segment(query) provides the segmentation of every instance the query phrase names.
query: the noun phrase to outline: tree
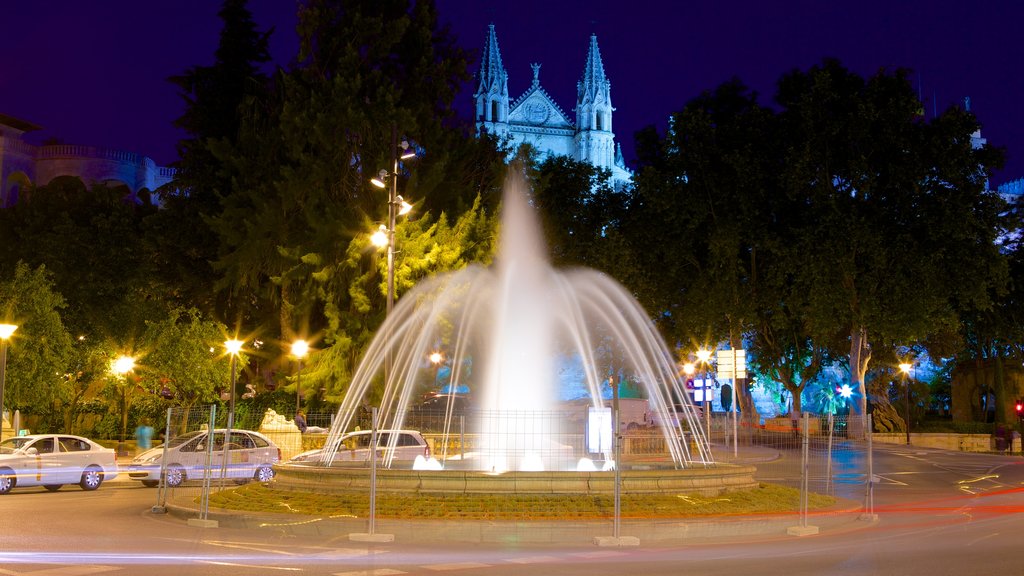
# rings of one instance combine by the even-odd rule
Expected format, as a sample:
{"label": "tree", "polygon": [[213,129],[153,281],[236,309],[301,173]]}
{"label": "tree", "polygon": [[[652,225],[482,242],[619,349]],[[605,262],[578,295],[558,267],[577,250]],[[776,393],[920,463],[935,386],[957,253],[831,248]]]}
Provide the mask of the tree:
{"label": "tree", "polygon": [[[729,340],[733,348],[743,348],[743,336],[751,331],[757,319],[757,297],[763,269],[780,250],[779,235],[787,214],[777,206],[785,199],[778,196],[775,182],[778,158],[773,146],[774,120],[772,113],[757,103],[755,94],[736,79],[694,99],[671,117],[669,129],[662,139],[651,127],[638,135],[638,151],[642,162],[623,228],[640,274],[629,284],[641,297],[646,308],[653,313],[667,340],[680,348],[682,354]],[[742,410],[751,407],[746,386],[736,386]],[[784,218],[782,226],[774,227],[778,217]]]}
{"label": "tree", "polygon": [[244,124],[259,116],[267,91],[271,89],[270,79],[259,68],[270,60],[268,42],[272,31],[261,32],[257,30],[245,0],[224,0],[219,15],[223,24],[213,64],[208,66],[194,66],[171,79],[185,103],[185,112],[173,123],[188,134],[178,145],[179,158],[174,181],[161,191],[164,209],[148,220],[147,244],[159,281],[167,286],[179,306],[197,306],[207,314],[216,313],[224,316],[229,301],[212,289],[218,277],[212,266],[219,253],[219,239],[209,222],[222,212],[222,199],[231,194],[234,177],[230,164],[217,156],[215,150],[236,143]]}
{"label": "tree", "polygon": [[[451,104],[458,84],[465,76],[466,56],[438,24],[433,2],[317,0],[302,6],[299,21],[300,53],[294,67],[274,79],[274,89],[261,96],[235,142],[219,141],[213,152],[232,178],[231,193],[222,199],[223,212],[209,221],[218,235],[221,251],[214,267],[221,275],[218,287],[233,297],[237,318],[270,340],[290,340],[295,334],[318,334],[326,346],[341,346],[337,351],[317,355],[325,362],[345,358],[338,367],[321,373],[313,365],[302,377],[312,383],[322,374],[341,378],[362,352],[361,344],[383,319],[384,299],[382,291],[349,290],[355,284],[380,285],[379,266],[365,244],[374,222],[386,217],[388,198],[368,182],[382,167],[391,172],[398,138],[410,138],[416,150],[426,152],[412,164],[399,163],[398,192],[416,204],[417,219],[401,223],[395,231],[403,246],[398,267],[398,294],[408,285],[403,276],[414,259],[409,248],[429,245],[439,229],[431,219],[478,209],[477,214],[494,214],[503,163],[491,140],[478,140],[456,122]],[[433,271],[442,270],[445,259],[427,260]],[[475,247],[450,261],[463,263]],[[325,383],[334,390],[340,381]]]}
{"label": "tree", "polygon": [[[950,314],[958,301],[980,310],[991,307],[990,290],[1005,280],[1005,267],[994,244],[1002,205],[996,193],[985,189],[985,171],[999,162],[998,150],[972,147],[971,135],[978,127],[971,114],[954,108],[928,123],[917,114],[921,106],[906,78],[906,71],[880,72],[866,80],[830,60],[805,72],[794,71],[781,79],[776,99],[781,107],[782,136],[777,145],[786,151],[781,175],[783,193],[799,200],[803,207],[793,236],[803,264],[792,271],[798,292],[807,295],[808,317],[816,334],[833,334],[829,347],[837,351],[845,347],[861,413],[867,402],[865,377],[874,348],[896,343],[922,342],[957,320]],[[885,406],[884,394],[873,394]]]}
{"label": "tree", "polygon": [[[230,381],[230,363],[224,358],[223,347],[227,330],[224,325],[206,319],[195,309],[175,309],[164,319],[150,322],[142,339],[140,348],[142,352],[137,370],[137,376],[144,389],[157,393],[166,387],[173,396],[171,403],[187,412],[197,404],[214,402],[218,400],[217,390],[227,388]],[[238,361],[244,366],[244,355]]]}
{"label": "tree", "polygon": [[18,409],[34,412],[42,418],[38,425],[41,430],[55,429],[62,423],[63,415],[54,411],[53,406],[66,399],[61,386],[62,375],[66,374],[72,358],[72,340],[61,319],[60,312],[65,306],[64,300],[54,289],[50,273],[42,266],[33,269],[24,263],[17,263],[12,274],[0,276],[0,319],[19,326],[10,343],[5,382],[4,407],[12,411]]}

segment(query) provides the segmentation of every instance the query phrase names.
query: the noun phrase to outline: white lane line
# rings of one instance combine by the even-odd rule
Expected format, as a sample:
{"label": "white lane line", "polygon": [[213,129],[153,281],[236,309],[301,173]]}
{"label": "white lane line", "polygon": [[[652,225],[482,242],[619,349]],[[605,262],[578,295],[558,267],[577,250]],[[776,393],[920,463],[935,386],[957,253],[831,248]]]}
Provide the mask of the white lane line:
{"label": "white lane line", "polygon": [[573,553],[568,555],[581,558],[602,558],[624,556],[628,554],[627,552],[609,551],[597,551],[593,552]]}
{"label": "white lane line", "polygon": [[394,570],[390,568],[376,568],[372,570],[355,570],[351,572],[335,572],[332,576],[396,576],[399,574],[409,574],[409,572],[404,572],[400,570]]}
{"label": "white lane line", "polygon": [[17,572],[10,570],[0,568],[0,574],[15,576],[29,575],[34,576],[80,576],[118,570],[120,569],[114,566],[92,565],[80,565],[78,566],[62,566],[27,572]]}
{"label": "white lane line", "polygon": [[427,565],[421,567],[429,570],[438,571],[457,570],[477,568],[485,568],[491,566],[487,564],[470,562],[465,562],[461,563],[451,563]]}
{"label": "white lane line", "polygon": [[267,570],[296,571],[302,571],[302,568],[294,567],[286,567],[262,565],[250,564],[245,564],[220,561],[202,561],[201,564],[247,568],[257,568]]}
{"label": "white lane line", "polygon": [[561,558],[553,556],[534,556],[530,557],[524,557],[505,560],[510,563],[523,564],[546,563],[559,562]]}

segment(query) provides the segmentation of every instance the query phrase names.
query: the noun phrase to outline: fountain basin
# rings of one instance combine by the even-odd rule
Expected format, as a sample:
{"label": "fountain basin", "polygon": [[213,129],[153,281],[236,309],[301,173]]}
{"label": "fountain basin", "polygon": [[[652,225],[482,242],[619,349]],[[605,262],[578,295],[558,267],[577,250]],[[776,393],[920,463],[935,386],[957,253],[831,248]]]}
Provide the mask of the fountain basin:
{"label": "fountain basin", "polygon": [[[378,492],[495,494],[613,494],[615,472],[544,471],[540,472],[513,471],[496,474],[467,470],[417,470],[377,469],[376,474]],[[707,497],[717,496],[728,492],[755,489],[759,483],[754,479],[755,467],[719,463],[712,467],[704,468],[625,469],[620,472],[622,494],[663,493],[697,494]],[[365,467],[286,464],[275,465],[275,487],[280,489],[329,494],[370,491],[370,469]]]}

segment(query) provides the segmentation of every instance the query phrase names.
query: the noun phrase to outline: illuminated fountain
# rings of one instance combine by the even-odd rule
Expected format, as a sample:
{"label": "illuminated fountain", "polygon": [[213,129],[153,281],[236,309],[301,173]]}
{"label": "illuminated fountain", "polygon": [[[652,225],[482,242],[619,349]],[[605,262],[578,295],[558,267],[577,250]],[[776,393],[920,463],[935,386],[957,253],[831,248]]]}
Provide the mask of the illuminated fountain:
{"label": "illuminated fountain", "polygon": [[[378,410],[378,428],[401,429],[409,407],[417,404],[424,365],[430,354],[443,345],[451,364],[453,384],[473,379],[473,420],[467,424],[477,439],[472,458],[460,462],[460,467],[489,472],[584,469],[587,453],[563,441],[562,430],[553,430],[552,415],[559,413],[557,358],[579,358],[592,407],[605,407],[601,389],[608,384],[612,363],[617,380],[624,375],[644,388],[653,421],[659,424],[675,468],[710,465],[711,457],[697,414],[679,380],[672,356],[643,309],[622,286],[604,274],[588,269],[555,270],[550,266],[534,209],[527,202],[523,178],[513,172],[505,186],[499,256],[491,269],[476,265],[425,280],[403,296],[376,335],[356,372],[325,445],[337,446],[336,438],[354,426],[353,417],[382,373],[386,379]],[[601,456],[608,466],[612,463],[611,445],[603,447]],[[324,463],[332,460],[334,455],[324,451]],[[443,434],[452,433],[449,417]],[[475,365],[472,376],[466,373],[469,364]],[[433,455],[447,462],[447,453]]]}

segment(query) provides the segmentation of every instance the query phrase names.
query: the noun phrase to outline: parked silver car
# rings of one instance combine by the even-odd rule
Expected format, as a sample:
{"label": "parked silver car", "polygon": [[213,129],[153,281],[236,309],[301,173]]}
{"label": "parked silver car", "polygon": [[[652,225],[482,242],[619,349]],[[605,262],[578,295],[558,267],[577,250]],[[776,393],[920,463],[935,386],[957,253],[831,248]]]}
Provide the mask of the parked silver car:
{"label": "parked silver car", "polygon": [[105,479],[114,479],[118,473],[114,449],[106,448],[91,440],[79,436],[60,434],[37,434],[7,438],[0,445],[0,494],[5,494],[15,487],[44,486],[47,490],[57,491],[65,484],[77,484],[84,490],[96,490]]}
{"label": "parked silver car", "polygon": [[[430,458],[430,447],[420,432],[413,430],[378,430],[377,435],[377,458],[379,462],[394,461],[414,461],[419,456]],[[323,451],[330,449],[335,452],[331,463],[357,462],[370,462],[370,453],[371,430],[362,430],[346,433],[339,438],[331,446],[298,454],[290,460],[294,463],[321,463],[327,457]]]}
{"label": "parked silver car", "polygon": [[[204,429],[173,438],[166,445],[166,460],[164,460],[165,449],[162,445],[144,452],[132,460],[128,468],[128,478],[141,481],[144,486],[154,487],[158,485],[163,469],[167,486],[175,487],[188,480],[203,479],[207,466],[209,434]],[[229,441],[225,444],[226,429],[216,429],[213,434],[213,447],[209,462],[209,477],[214,479],[229,478],[242,482],[253,480],[264,482],[272,480],[274,476],[272,465],[281,460],[281,450],[267,437],[257,432],[242,430],[232,430]]]}

